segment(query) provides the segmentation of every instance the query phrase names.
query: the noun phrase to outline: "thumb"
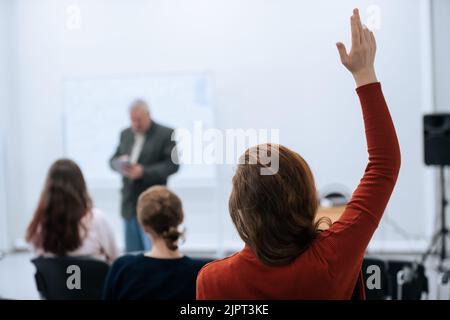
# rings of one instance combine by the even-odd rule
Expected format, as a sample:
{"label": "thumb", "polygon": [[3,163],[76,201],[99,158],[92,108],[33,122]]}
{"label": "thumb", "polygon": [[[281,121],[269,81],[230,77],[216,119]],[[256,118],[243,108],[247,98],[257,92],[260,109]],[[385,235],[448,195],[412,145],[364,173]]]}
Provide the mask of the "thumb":
{"label": "thumb", "polygon": [[340,42],[336,43],[336,44],[340,57],[342,63],[345,64],[347,60],[348,55],[344,44]]}

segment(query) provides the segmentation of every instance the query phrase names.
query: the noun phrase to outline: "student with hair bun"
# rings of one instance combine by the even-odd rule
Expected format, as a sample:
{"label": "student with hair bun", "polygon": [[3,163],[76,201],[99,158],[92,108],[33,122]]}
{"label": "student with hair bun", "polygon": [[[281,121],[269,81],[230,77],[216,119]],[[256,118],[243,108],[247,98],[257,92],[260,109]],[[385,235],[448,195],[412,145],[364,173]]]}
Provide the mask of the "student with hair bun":
{"label": "student with hair bun", "polygon": [[137,206],[137,214],[139,222],[152,242],[152,249],[148,252],[136,255],[126,255],[115,261],[110,270],[106,280],[103,297],[108,300],[133,299],[155,299],[159,300],[186,299],[195,299],[196,291],[195,287],[197,274],[204,264],[209,261],[190,258],[182,255],[178,247],[178,242],[183,236],[183,232],[179,230],[184,218],[181,199],[164,186],[153,186],[140,195]]}

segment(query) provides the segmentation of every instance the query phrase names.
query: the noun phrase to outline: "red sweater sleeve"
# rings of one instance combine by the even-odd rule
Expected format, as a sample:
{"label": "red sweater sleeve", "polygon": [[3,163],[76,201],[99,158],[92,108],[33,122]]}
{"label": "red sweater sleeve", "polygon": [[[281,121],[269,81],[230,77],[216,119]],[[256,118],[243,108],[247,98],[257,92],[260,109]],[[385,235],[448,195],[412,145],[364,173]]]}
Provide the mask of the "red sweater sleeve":
{"label": "red sweater sleeve", "polygon": [[331,274],[337,274],[345,270],[349,271],[354,266],[356,270],[360,268],[360,263],[371,238],[376,229],[386,207],[396,182],[400,167],[400,150],[394,126],[385,100],[382,92],[380,83],[373,83],[359,87],[357,91],[360,100],[363,115],[368,152],[368,163],[362,179],[353,194],[340,219],[332,225],[330,229],[324,232],[318,247],[327,251],[323,254],[329,262]]}
{"label": "red sweater sleeve", "polygon": [[204,291],[203,276],[203,272],[202,272],[204,268],[202,268],[198,274],[196,282],[196,300],[206,300],[205,294]]}

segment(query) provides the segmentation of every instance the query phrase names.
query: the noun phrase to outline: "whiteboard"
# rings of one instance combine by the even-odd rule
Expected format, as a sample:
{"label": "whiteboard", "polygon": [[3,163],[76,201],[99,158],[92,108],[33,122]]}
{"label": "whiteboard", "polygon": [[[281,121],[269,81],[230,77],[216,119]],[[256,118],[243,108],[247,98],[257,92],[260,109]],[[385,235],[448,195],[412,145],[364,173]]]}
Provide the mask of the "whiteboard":
{"label": "whiteboard", "polygon": [[[104,187],[118,187],[120,177],[109,168],[108,161],[118,145],[120,130],[130,126],[129,113],[129,106],[136,99],[143,99],[149,103],[152,119],[161,124],[174,128],[192,131],[200,123],[203,128],[214,128],[214,115],[212,103],[212,85],[211,76],[206,73],[196,73],[192,74],[153,74],[133,76],[99,77],[66,79],[64,83],[64,140],[66,156],[77,162],[82,169],[89,184],[95,188]],[[199,163],[192,163],[181,154],[180,155],[182,165],[178,173],[171,178],[171,183],[178,185],[210,185],[216,182],[216,170],[214,165],[203,165]],[[185,144],[191,141],[182,138],[178,143]],[[179,145],[180,150],[187,149],[190,145]]]}

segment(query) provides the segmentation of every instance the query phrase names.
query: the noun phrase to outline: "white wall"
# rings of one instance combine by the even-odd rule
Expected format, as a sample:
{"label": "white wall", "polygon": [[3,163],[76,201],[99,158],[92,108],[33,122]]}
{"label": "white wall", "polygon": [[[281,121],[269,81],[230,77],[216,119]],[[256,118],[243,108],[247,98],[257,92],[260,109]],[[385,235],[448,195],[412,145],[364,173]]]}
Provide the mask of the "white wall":
{"label": "white wall", "polygon": [[20,24],[18,2],[11,0],[3,0],[2,7],[2,17],[1,22],[5,24],[2,30],[4,38],[4,50],[1,50],[3,59],[2,76],[4,81],[2,101],[5,116],[1,124],[1,127],[4,133],[4,146],[5,150],[4,161],[5,170],[4,175],[6,182],[6,191],[4,195],[6,199],[3,205],[6,209],[6,218],[3,220],[6,226],[8,238],[6,242],[8,249],[12,248],[16,239],[23,237],[27,221],[24,220],[30,217],[23,209],[23,204],[26,200],[27,190],[26,186],[27,182],[24,178],[22,163],[27,161],[22,157],[22,141],[23,131],[21,130],[23,117],[26,117],[26,111],[19,107],[20,99],[19,82],[18,67],[20,62],[18,58],[18,25]]}
{"label": "white wall", "polygon": [[6,217],[7,209],[6,180],[6,136],[7,132],[6,128],[8,120],[9,98],[9,81],[8,62],[9,58],[8,53],[9,52],[8,43],[10,29],[8,27],[8,17],[10,6],[10,0],[0,0],[0,70],[3,70],[0,73],[0,250],[8,249],[9,245],[8,236],[7,215]]}
{"label": "white wall", "polygon": [[435,91],[434,98],[436,109],[440,111],[450,112],[450,92],[449,88],[450,80],[450,65],[449,61],[450,53],[450,1],[442,0],[432,0],[433,16],[433,36],[434,58],[434,75]]}
{"label": "white wall", "polygon": [[[348,41],[348,17],[355,4],[363,9],[372,3],[368,1],[320,1],[198,0],[185,1],[175,0],[134,1],[116,0],[43,0],[39,1],[16,0],[12,17],[13,36],[14,111],[10,118],[15,120],[14,145],[9,145],[11,177],[8,181],[11,202],[9,230],[11,239],[21,237],[33,211],[49,164],[63,154],[62,123],[62,79],[66,76],[83,76],[181,71],[210,71],[214,74],[216,117],[219,128],[281,128],[281,142],[297,150],[307,159],[320,159],[311,164],[319,189],[331,182],[349,181],[349,189],[356,185],[364,169],[365,146],[361,117],[351,78],[339,63],[334,43],[339,40]],[[427,184],[422,163],[421,119],[423,94],[423,76],[420,34],[421,29],[420,0],[379,0],[378,4],[382,10],[382,27],[377,33],[379,47],[378,74],[391,107],[402,148],[403,162],[401,174],[387,213],[389,219],[404,227],[408,233],[425,239],[432,214],[423,196]],[[224,166],[220,170],[220,189],[207,191],[186,190],[184,196],[191,204],[189,212],[196,215],[200,224],[218,226],[231,244],[237,239],[227,213],[227,204],[232,168]],[[386,219],[375,239],[381,248],[411,248],[415,245],[408,237],[401,237]],[[67,4],[78,4],[81,10],[81,29],[70,31],[64,28]],[[117,199],[111,200],[110,195],[101,196],[99,191],[99,203],[117,217]],[[335,161],[337,167],[321,171],[322,161]],[[205,235],[205,242],[215,243],[214,231]],[[317,146],[305,143],[311,139],[317,140]],[[318,112],[328,106],[328,114]],[[318,123],[311,131],[310,123]]]}

